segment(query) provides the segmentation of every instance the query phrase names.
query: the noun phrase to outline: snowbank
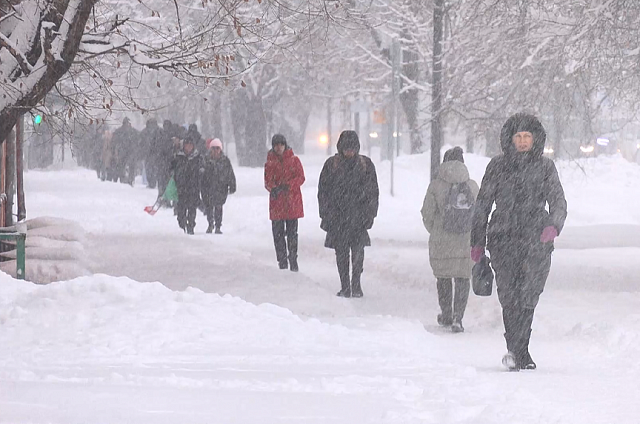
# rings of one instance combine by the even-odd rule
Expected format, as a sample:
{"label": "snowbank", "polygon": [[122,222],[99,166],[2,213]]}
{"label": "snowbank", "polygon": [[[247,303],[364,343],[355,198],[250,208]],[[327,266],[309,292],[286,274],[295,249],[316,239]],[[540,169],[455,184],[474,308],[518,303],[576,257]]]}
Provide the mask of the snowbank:
{"label": "snowbank", "polygon": [[[39,217],[25,222],[27,227],[27,237],[25,243],[25,256],[26,280],[42,284],[49,283],[55,281],[67,280],[90,274],[87,256],[83,244],[85,240],[85,233],[81,226],[74,222],[66,219],[50,217]],[[17,250],[3,252],[3,256],[12,260],[0,263],[0,270],[14,277],[16,273],[16,262]]]}

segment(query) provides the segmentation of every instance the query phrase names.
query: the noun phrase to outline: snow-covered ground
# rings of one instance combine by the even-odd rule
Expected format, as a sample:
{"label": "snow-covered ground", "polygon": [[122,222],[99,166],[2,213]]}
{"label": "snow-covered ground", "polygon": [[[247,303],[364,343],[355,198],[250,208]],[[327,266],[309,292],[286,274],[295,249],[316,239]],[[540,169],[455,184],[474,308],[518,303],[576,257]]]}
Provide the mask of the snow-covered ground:
{"label": "snow-covered ground", "polygon": [[[237,169],[238,191],[227,203],[222,236],[205,235],[206,220],[199,214],[195,237],[181,233],[171,212],[164,209],[152,218],[142,210],[156,198],[152,190],[98,181],[91,171],[29,172],[26,177],[28,217],[53,216],[74,220],[85,228],[84,251],[96,275],[41,286],[0,276],[0,423],[472,423],[635,424],[640,422],[640,238],[640,167],[616,157],[557,164],[569,201],[569,219],[556,247],[551,275],[536,313],[531,351],[540,368],[534,372],[506,373],[499,364],[504,348],[498,299],[470,297],[463,334],[451,335],[437,328],[435,282],[428,264],[427,234],[418,215],[428,181],[428,156],[400,157],[395,166],[395,197],[389,196],[389,163],[377,163],[382,195],[380,213],[372,232],[373,246],[366,250],[363,299],[342,299],[334,296],[339,287],[332,251],[325,249],[317,215],[316,186],[323,157],[301,157],[308,177],[303,192],[307,216],[300,221],[300,274],[277,270],[261,169]],[[466,155],[471,175],[479,181],[488,159]]]}

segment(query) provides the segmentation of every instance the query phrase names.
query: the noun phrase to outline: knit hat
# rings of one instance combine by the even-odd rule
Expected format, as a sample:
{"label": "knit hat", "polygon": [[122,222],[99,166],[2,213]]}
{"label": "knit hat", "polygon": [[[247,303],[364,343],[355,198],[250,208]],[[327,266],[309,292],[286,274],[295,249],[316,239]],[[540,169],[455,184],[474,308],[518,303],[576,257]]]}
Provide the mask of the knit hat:
{"label": "knit hat", "polygon": [[287,142],[285,137],[281,134],[275,134],[272,138],[271,143],[272,141],[272,147],[274,147],[278,144],[281,144],[287,147]]}
{"label": "knit hat", "polygon": [[215,138],[213,139],[209,139],[206,141],[207,149],[212,149],[213,147],[217,147],[221,149],[223,148],[222,143],[220,139],[219,138]]}
{"label": "knit hat", "polygon": [[345,130],[340,134],[339,139],[337,143],[337,148],[338,152],[342,153],[346,150],[352,149],[359,153],[360,145],[358,136],[356,132],[352,130]]}
{"label": "knit hat", "polygon": [[444,162],[453,161],[458,161],[464,163],[463,151],[461,147],[456,146],[456,147],[450,149],[445,152],[443,159],[443,164]]}

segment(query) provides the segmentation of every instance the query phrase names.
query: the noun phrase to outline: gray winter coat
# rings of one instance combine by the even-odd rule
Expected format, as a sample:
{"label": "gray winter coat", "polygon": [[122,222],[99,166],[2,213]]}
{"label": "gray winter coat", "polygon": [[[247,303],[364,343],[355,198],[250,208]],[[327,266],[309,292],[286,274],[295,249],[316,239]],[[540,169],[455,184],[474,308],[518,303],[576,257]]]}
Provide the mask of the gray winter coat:
{"label": "gray winter coat", "polygon": [[469,173],[464,163],[455,160],[442,163],[438,172],[438,178],[429,185],[421,210],[424,226],[430,234],[429,243],[429,255],[431,267],[436,278],[470,278],[473,264],[469,255],[470,232],[459,234],[451,233],[444,230],[444,217],[443,212],[452,185],[466,182],[469,186],[474,197],[477,197],[479,189],[477,183],[469,178]]}

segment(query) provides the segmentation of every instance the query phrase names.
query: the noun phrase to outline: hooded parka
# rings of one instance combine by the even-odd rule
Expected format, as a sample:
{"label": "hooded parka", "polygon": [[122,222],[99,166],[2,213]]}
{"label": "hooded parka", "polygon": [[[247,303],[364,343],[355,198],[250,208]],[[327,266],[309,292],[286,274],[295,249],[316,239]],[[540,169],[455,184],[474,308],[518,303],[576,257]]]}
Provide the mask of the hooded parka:
{"label": "hooded parka", "polygon": [[453,233],[444,230],[444,211],[451,188],[455,184],[465,183],[469,186],[474,198],[478,195],[479,188],[476,182],[470,179],[468,170],[464,163],[456,160],[445,162],[439,167],[437,179],[429,185],[421,211],[424,225],[430,235],[429,240],[429,256],[431,267],[436,278],[470,278],[473,264],[469,256],[469,245],[470,233]]}
{"label": "hooded parka", "polygon": [[[490,161],[485,172],[475,207],[470,246],[488,248],[496,275],[497,292],[502,308],[507,348],[515,359],[515,369],[536,367],[528,350],[534,311],[545,285],[551,266],[552,241],[543,242],[541,236],[545,228],[554,227],[557,234],[561,233],[567,214],[567,204],[555,165],[551,160],[543,156],[546,133],[541,123],[533,115],[517,114],[508,119],[501,131],[500,140],[503,153]],[[531,132],[533,139],[532,149],[526,152],[518,152],[513,142],[513,137],[517,132]],[[491,212],[495,203],[495,211]]]}
{"label": "hooded parka", "polygon": [[[379,197],[379,191],[375,166],[369,158],[359,154],[360,145],[357,137],[342,137],[337,145],[338,153],[326,160],[320,175],[318,189],[319,214],[322,221],[322,227],[327,233],[324,247],[333,248],[340,244],[348,244],[348,240],[357,240],[362,246],[370,246],[371,242],[367,230],[371,228],[378,211]],[[351,149],[356,151],[355,156],[348,158],[344,156],[344,150]]]}

